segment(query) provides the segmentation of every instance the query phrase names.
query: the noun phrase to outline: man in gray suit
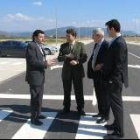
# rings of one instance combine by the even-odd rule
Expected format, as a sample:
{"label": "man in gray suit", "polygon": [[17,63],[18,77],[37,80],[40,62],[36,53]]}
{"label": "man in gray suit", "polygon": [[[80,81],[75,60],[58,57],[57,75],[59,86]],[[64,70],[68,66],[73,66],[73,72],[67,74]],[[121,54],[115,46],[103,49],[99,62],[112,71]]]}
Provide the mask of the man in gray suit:
{"label": "man in gray suit", "polygon": [[38,119],[45,119],[46,117],[42,115],[41,116],[41,111],[43,95],[44,90],[45,74],[45,69],[50,66],[52,66],[55,64],[54,60],[46,60],[46,56],[44,51],[42,48],[42,44],[44,40],[45,34],[44,32],[40,30],[36,30],[33,34],[33,41],[29,43],[29,44],[27,47],[26,57],[27,67],[26,76],[26,80],[30,86],[31,100],[31,123],[35,125],[40,125],[44,124]]}
{"label": "man in gray suit", "polygon": [[93,37],[92,37],[95,43],[91,57],[89,60],[88,65],[88,73],[87,71],[88,77],[89,79],[93,79],[94,83],[95,90],[97,99],[98,105],[99,114],[95,115],[92,116],[95,117],[101,117],[101,119],[98,119],[97,122],[98,124],[105,123],[109,118],[109,114],[110,106],[107,91],[106,93],[106,88],[107,88],[103,78],[102,70],[101,72],[100,67],[101,69],[104,65],[104,63],[106,59],[106,55],[108,50],[109,43],[105,40],[104,35],[104,31],[100,28],[96,28],[93,32]]}

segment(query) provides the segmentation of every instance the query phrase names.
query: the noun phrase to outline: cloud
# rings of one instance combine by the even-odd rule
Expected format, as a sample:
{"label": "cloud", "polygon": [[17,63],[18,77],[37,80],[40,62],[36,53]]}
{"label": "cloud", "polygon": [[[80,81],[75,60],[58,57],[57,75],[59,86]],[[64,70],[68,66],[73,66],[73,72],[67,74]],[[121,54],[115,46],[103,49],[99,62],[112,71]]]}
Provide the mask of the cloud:
{"label": "cloud", "polygon": [[33,5],[38,6],[42,6],[43,5],[41,1],[36,1],[38,2],[33,2]]}
{"label": "cloud", "polygon": [[7,22],[14,21],[30,21],[34,18],[21,14],[23,13],[18,13],[16,14],[10,14],[6,15],[3,19],[3,21]]}
{"label": "cloud", "polygon": [[[52,29],[56,27],[56,22],[55,18],[49,18],[41,16],[37,17],[33,17],[33,16],[26,15],[20,12],[19,12],[15,14],[8,14],[3,17],[0,17],[0,30],[7,31],[32,31],[36,29],[41,29],[43,30]],[[107,20],[103,19],[96,19],[73,21],[66,19],[68,20],[59,20],[58,18],[58,28],[61,27],[71,26],[80,27],[98,27],[105,28],[105,24]],[[140,33],[139,28],[140,30],[140,19],[138,18],[136,19],[134,19],[126,21],[120,21],[123,30],[130,30],[135,31]]]}
{"label": "cloud", "polygon": [[52,19],[44,17],[33,17],[26,15],[25,15],[21,13],[16,13],[18,14],[9,14],[3,17],[0,17],[0,30],[7,31],[32,31],[36,29],[40,29],[44,30],[48,29],[55,28],[55,19]]}

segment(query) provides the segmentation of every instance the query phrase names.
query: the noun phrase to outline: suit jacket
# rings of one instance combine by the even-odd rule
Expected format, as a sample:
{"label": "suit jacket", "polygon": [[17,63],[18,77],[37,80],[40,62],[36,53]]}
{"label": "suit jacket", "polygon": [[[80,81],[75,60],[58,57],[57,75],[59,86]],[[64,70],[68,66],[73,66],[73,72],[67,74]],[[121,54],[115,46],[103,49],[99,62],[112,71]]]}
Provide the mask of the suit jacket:
{"label": "suit jacket", "polygon": [[38,46],[35,42],[31,42],[27,47],[26,56],[26,64],[27,68],[26,75],[26,81],[29,83],[27,84],[39,86],[43,84],[44,84],[45,80],[45,69],[47,68],[47,64],[43,61],[43,59],[45,56],[45,54],[43,50],[44,56],[41,52]]}
{"label": "suit jacket", "polygon": [[63,68],[62,71],[62,79],[65,80],[69,80],[73,77],[78,78],[84,78],[85,76],[85,74],[83,64],[84,63],[87,61],[87,55],[86,53],[84,44],[80,42],[75,42],[75,44],[72,51],[72,55],[73,53],[75,57],[73,60],[75,60],[79,62],[79,64],[75,66],[70,65],[70,61],[72,61],[72,60],[65,57],[66,54],[70,54],[71,50],[70,45],[69,47],[69,43],[65,43],[61,45],[60,50],[59,56],[58,57],[58,61],[60,62],[64,62]]}
{"label": "suit jacket", "polygon": [[[95,64],[95,65],[100,64],[104,64],[105,58],[106,60],[106,55],[109,44],[105,39],[102,44],[98,54],[97,57]],[[92,67],[93,53],[92,54],[88,62],[88,66],[87,75],[89,79],[94,79],[96,75],[96,72],[94,72]],[[94,51],[96,47],[97,46],[95,46]]]}
{"label": "suit jacket", "polygon": [[122,36],[121,36],[117,38],[110,46],[108,50],[106,62],[105,66],[103,67],[103,71],[105,79],[114,83],[119,86],[120,84],[121,86],[123,82],[126,88],[127,86],[128,88],[128,52],[127,45],[125,41]]}

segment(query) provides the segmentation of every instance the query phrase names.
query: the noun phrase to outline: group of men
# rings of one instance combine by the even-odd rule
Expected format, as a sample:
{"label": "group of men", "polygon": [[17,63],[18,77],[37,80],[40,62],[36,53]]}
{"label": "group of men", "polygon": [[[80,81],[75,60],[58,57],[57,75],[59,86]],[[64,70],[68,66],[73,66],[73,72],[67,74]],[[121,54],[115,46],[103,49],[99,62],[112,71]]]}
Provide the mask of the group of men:
{"label": "group of men", "polygon": [[[114,132],[105,136],[105,139],[116,139],[124,137],[123,114],[123,106],[122,95],[123,83],[128,88],[128,54],[127,45],[125,41],[120,33],[121,29],[121,26],[118,20],[114,19],[106,23],[108,35],[113,38],[110,42],[106,41],[104,37],[104,31],[100,28],[95,29],[93,32],[93,39],[95,43],[92,53],[88,63],[88,69],[87,74],[88,78],[93,79],[96,95],[98,103],[98,107],[99,113],[92,117],[102,117],[96,123],[104,123],[109,120],[110,109],[112,109],[114,117],[114,123],[111,125],[105,125],[106,129]],[[74,85],[75,97],[76,95],[77,108],[79,115],[86,115],[84,109],[83,77],[85,77],[85,73],[83,65],[87,60],[88,57],[85,48],[84,44],[76,41],[77,34],[74,29],[67,29],[66,34],[67,42],[61,45],[59,54],[58,59],[59,62],[64,62],[62,73],[62,77],[64,92],[64,101],[63,103],[64,107],[62,113],[70,113],[72,84]],[[55,65],[55,60],[46,60],[46,56],[44,51],[42,48],[42,42],[44,41],[45,33],[40,30],[36,30],[33,34],[33,42],[29,43],[26,54],[27,65],[27,69],[26,80],[30,86],[31,100],[31,123],[35,125],[40,125],[44,124],[39,120],[44,118],[45,120],[46,116],[41,115],[42,100],[43,96],[45,77],[45,69],[51,66]]]}

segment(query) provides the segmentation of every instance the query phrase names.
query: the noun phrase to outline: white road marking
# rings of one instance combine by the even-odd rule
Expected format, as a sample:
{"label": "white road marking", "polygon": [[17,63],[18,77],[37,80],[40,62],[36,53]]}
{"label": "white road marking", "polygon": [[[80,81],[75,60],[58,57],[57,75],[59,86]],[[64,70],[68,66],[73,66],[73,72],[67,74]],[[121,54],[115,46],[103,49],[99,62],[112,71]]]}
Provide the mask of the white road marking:
{"label": "white road marking", "polygon": [[[11,93],[11,94],[4,93],[0,93],[0,98],[3,99],[24,99],[22,100],[26,99],[30,99],[30,95],[28,94],[29,95],[25,94],[15,94]],[[45,100],[63,100],[64,99],[64,95],[44,95],[43,98]],[[140,96],[123,96],[123,101],[130,102],[140,102]],[[85,101],[93,101],[93,95],[85,95],[84,97]],[[75,100],[75,96],[73,94],[71,97],[71,100]]]}
{"label": "white road marking", "polygon": [[[41,114],[48,116],[46,117],[48,118],[44,120],[40,120],[44,123],[43,124],[42,126],[35,126],[30,123],[30,119],[25,123],[23,125],[15,134],[12,138],[13,139],[43,139],[44,137],[47,133],[51,125],[55,119],[58,112],[45,112]],[[79,124],[75,139],[103,139],[103,137],[107,134],[107,130],[104,127],[104,125],[107,123],[101,124],[97,124],[96,122],[97,118],[92,118],[92,115],[96,115],[93,113],[86,113],[86,116],[82,116],[79,121]],[[134,126],[136,132],[139,139],[140,139],[140,114],[131,114],[130,117]],[[0,122],[1,122],[13,112],[12,110],[0,110]]]}
{"label": "white road marking", "polygon": [[6,58],[0,58],[1,62],[2,61],[14,62],[21,61],[25,61],[24,57],[23,59],[21,58],[12,58],[8,57]]}
{"label": "white road marking", "polygon": [[6,110],[0,110],[0,122],[4,119],[11,113],[12,113],[12,111]]}
{"label": "white road marking", "polygon": [[55,65],[57,66],[53,66],[52,65],[51,70],[57,69],[61,68],[60,69],[64,66],[62,65]]}
{"label": "white road marking", "polygon": [[23,62],[17,62],[13,64],[11,65],[13,66],[17,66],[23,64]]}
{"label": "white road marking", "polygon": [[56,112],[49,113],[48,112],[44,113],[41,113],[47,116],[47,119],[43,120],[40,120],[44,123],[43,124],[42,126],[37,126],[31,125],[30,120],[26,121],[28,122],[24,124],[18,132],[14,135],[12,139],[43,139],[48,130],[49,129],[57,114]]}
{"label": "white road marking", "polygon": [[88,112],[87,116],[82,116],[79,123],[78,131],[76,135],[76,139],[103,139],[104,136],[107,135],[107,131],[104,127],[104,125],[107,123],[103,124],[100,124],[100,125],[96,123],[96,122],[95,118],[91,118],[93,117],[91,116],[95,114],[89,114]]}
{"label": "white road marking", "polygon": [[140,65],[128,65],[129,68],[133,68],[140,69]]}
{"label": "white road marking", "polygon": [[93,87],[93,98],[92,96],[93,100],[93,103],[92,101],[93,106],[96,106],[97,104],[97,100],[95,90]]}
{"label": "white road marking", "polygon": [[140,57],[130,52],[129,53],[129,54],[139,59],[140,59]]}
{"label": "white road marking", "polygon": [[6,80],[10,80],[10,79],[15,77],[16,76],[17,76],[22,73],[26,71],[26,66],[25,59],[19,59],[7,58],[3,58],[1,59],[0,57],[0,83],[2,83]]}
{"label": "white road marking", "polygon": [[137,96],[123,96],[123,101],[128,102],[140,102],[140,96],[135,97]]}
{"label": "white road marking", "polygon": [[[22,94],[7,94],[1,93],[0,96],[1,99],[30,99],[30,95]],[[48,100],[63,100],[64,99],[64,95],[45,95],[44,94],[43,99]],[[91,100],[92,101],[91,97],[92,98],[94,97],[92,96],[85,96],[85,100],[90,101]],[[71,97],[72,100],[75,100],[75,96],[73,94]]]}
{"label": "white road marking", "polygon": [[139,139],[140,139],[140,115],[135,115],[133,114],[129,116],[131,117],[131,118],[135,128],[137,134]]}
{"label": "white road marking", "polygon": [[4,65],[10,63],[8,62],[0,62],[0,65]]}
{"label": "white road marking", "polygon": [[[16,72],[24,72],[26,70],[18,70],[14,69],[16,70],[11,70],[9,71]],[[6,71],[8,69],[0,69],[0,71]]]}

